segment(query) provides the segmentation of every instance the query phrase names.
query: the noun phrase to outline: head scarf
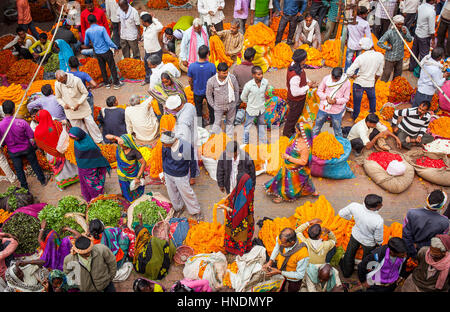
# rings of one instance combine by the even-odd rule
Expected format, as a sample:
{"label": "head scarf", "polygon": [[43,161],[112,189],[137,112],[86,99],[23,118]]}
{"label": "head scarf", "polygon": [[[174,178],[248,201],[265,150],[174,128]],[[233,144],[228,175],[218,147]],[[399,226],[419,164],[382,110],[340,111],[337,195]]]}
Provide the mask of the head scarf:
{"label": "head scarf", "polygon": [[293,62],[288,69],[290,71],[295,71],[297,75],[300,75],[302,71],[302,67],[300,63],[305,59],[307,58],[307,53],[305,50],[301,49],[297,49],[293,54],[292,58],[293,60]]}
{"label": "head scarf", "polygon": [[78,139],[74,141],[74,147],[76,160],[78,168],[86,169],[99,168],[106,167],[109,173],[111,168],[108,162],[102,154],[100,148],[96,145],[92,139],[88,134],[78,127],[72,127],[69,132],[69,137]]}
{"label": "head scarf", "polygon": [[[129,181],[134,180],[137,176],[141,167],[140,162],[135,160],[128,160],[121,146],[119,144],[116,151],[117,167],[117,173],[119,177],[119,180],[124,181]],[[139,150],[133,138],[130,134],[125,134],[120,137],[123,141],[124,146],[133,150]]]}
{"label": "head scarf", "polygon": [[431,194],[427,197],[427,201],[426,201],[428,209],[435,210],[439,210],[446,204],[447,200],[447,195],[443,190],[442,192],[444,195],[444,199],[441,203],[437,203],[432,205],[429,203],[429,197]]}
{"label": "head scarf", "polygon": [[401,15],[397,15],[393,17],[393,22],[396,24],[402,23],[403,25],[404,21],[404,17]]}
{"label": "head scarf", "polygon": [[432,258],[430,253],[430,249],[428,249],[425,255],[425,259],[426,263],[430,265],[438,271],[439,271],[439,275],[435,286],[437,290],[438,289],[442,289],[446,281],[449,274],[450,268],[450,255],[449,251],[450,245],[450,237],[448,234],[442,235],[443,234],[435,236],[440,239],[447,250],[444,257],[438,261],[436,261]]}
{"label": "head scarf", "polygon": [[59,69],[68,72],[70,69],[68,62],[69,62],[69,58],[74,55],[73,51],[69,44],[65,41],[61,39],[58,39],[54,41],[57,43],[59,50],[58,56],[60,65],[59,64]]}
{"label": "head scarf", "polygon": [[[300,133],[301,137],[303,138],[309,149],[312,149],[313,140],[312,129],[310,125],[307,123],[301,122],[299,123]],[[296,134],[295,139],[299,138],[298,137]]]}
{"label": "head scarf", "polygon": [[359,42],[360,45],[363,50],[370,50],[373,46],[373,42],[371,38],[363,37]]}
{"label": "head scarf", "polygon": [[65,273],[59,270],[54,270],[50,272],[48,276],[48,281],[50,285],[52,284],[53,280],[58,278],[61,279],[62,279],[62,283],[60,287],[63,291],[67,292],[70,287],[69,286],[67,281],[67,277]]}
{"label": "head scarf", "polygon": [[60,135],[62,131],[62,124],[58,121],[54,121],[51,116],[49,112],[45,110],[41,110],[37,113],[35,118],[38,124],[35,130],[34,135],[37,146],[43,150],[47,153],[55,157],[64,157],[64,155],[60,154],[56,149]]}

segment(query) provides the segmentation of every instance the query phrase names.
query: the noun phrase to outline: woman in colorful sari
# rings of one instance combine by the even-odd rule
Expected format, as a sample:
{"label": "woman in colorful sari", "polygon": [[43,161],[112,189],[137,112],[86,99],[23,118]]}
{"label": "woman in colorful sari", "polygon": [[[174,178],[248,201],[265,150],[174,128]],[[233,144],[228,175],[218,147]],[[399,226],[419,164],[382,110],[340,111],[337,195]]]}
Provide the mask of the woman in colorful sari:
{"label": "woman in colorful sari", "polygon": [[128,236],[124,233],[123,233],[121,228],[117,227],[105,227],[102,221],[98,219],[90,220],[89,227],[89,234],[93,239],[93,244],[103,244],[107,246],[112,251],[116,258],[117,268],[120,269],[127,258],[128,250],[130,242]]}
{"label": "woman in colorful sari", "polygon": [[45,110],[39,110],[35,117],[35,119],[38,124],[35,130],[34,134],[36,145],[46,153],[46,156],[54,174],[57,188],[61,191],[66,187],[79,181],[77,166],[71,163],[65,159],[64,155],[59,153],[56,149],[60,135],[63,129],[63,125],[58,120],[53,120],[49,112]]}
{"label": "woman in colorful sari", "polygon": [[266,93],[266,97],[264,117],[265,123],[269,128],[273,126],[278,126],[284,121],[287,109],[286,103],[281,97],[274,95],[274,89],[271,85]]}
{"label": "woman in colorful sari", "polygon": [[144,177],[144,172],[147,165],[145,160],[138,148],[133,138],[130,134],[125,134],[120,137],[109,134],[105,136],[108,140],[117,142],[118,146],[116,150],[117,172],[120,186],[123,196],[130,202],[132,202],[143,195],[145,190]]}
{"label": "woman in colorful sari", "polygon": [[44,282],[44,287],[46,287],[48,293],[49,292],[79,292],[79,289],[75,286],[69,285],[67,279],[67,275],[63,272],[60,270],[54,270],[49,273],[47,282]]}
{"label": "woman in colorful sari", "polygon": [[58,40],[55,40],[53,45],[52,50],[54,53],[58,53],[59,63],[59,69],[64,71],[67,72],[70,70],[69,63],[69,58],[74,55],[73,51],[69,44],[65,41],[61,39],[56,39]]}
{"label": "woman in colorful sari", "polygon": [[254,192],[255,188],[252,180],[248,174],[244,173],[238,179],[238,184],[230,194],[228,198],[231,207],[221,207],[227,210],[225,228],[225,250],[229,253],[241,256],[252,248],[252,240],[254,229],[254,207],[253,209]]}
{"label": "woman in colorful sari", "polygon": [[77,163],[82,195],[84,199],[88,202],[99,195],[104,193],[104,186],[106,178],[106,172],[110,173],[111,168],[109,163],[102,154],[100,148],[97,146],[89,135],[81,129],[77,127],[72,127],[69,132],[69,137],[74,139],[74,149],[76,161]]}
{"label": "woman in colorful sari", "polygon": [[135,253],[133,261],[133,265],[136,272],[152,280],[160,280],[167,275],[171,263],[176,251],[176,248],[172,240],[169,242],[150,235],[148,229],[143,226],[142,215],[138,214],[139,224],[135,229],[136,234]]}
{"label": "woman in colorful sari", "polygon": [[311,178],[309,166],[307,167],[312,157],[312,130],[309,124],[300,122],[296,124],[296,133],[290,140],[285,152],[281,157],[284,159],[284,164],[275,177],[265,184],[266,193],[275,196],[272,202],[279,203],[283,200],[288,201],[293,201],[303,196],[313,195],[318,196]]}
{"label": "woman in colorful sari", "polygon": [[157,100],[160,110],[162,114],[168,113],[165,107],[165,102],[169,96],[178,95],[181,99],[183,104],[187,102],[187,98],[182,85],[180,81],[164,71],[161,75],[161,83],[155,85],[149,92],[152,97]]}
{"label": "woman in colorful sari", "polygon": [[38,241],[40,244],[42,252],[40,258],[40,259],[45,261],[43,266],[49,269],[63,270],[63,266],[64,258],[69,254],[72,247],[70,240],[70,237],[66,237],[61,240],[61,239],[57,232],[49,229],[45,229],[46,225],[46,221],[42,219],[41,225],[41,229],[39,232]]}

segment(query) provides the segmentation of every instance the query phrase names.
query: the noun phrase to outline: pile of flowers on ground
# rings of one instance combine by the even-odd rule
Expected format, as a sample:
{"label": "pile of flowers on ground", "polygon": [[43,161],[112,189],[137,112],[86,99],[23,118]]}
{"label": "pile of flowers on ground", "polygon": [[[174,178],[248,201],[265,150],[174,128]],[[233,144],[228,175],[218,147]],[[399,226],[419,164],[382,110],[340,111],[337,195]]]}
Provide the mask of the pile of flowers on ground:
{"label": "pile of flowers on ground", "polygon": [[444,116],[436,119],[430,122],[429,126],[429,130],[432,134],[445,138],[450,139],[450,117]]}
{"label": "pile of flowers on ground", "polygon": [[290,64],[292,61],[293,52],[290,46],[283,42],[277,44],[271,52],[272,53],[271,58],[272,61],[271,66],[277,68],[287,68]]}
{"label": "pile of flowers on ground", "polygon": [[54,92],[55,88],[55,84],[56,80],[34,80],[32,84],[28,90],[27,95],[28,96],[32,95],[33,93],[37,93],[41,92],[41,89],[44,85],[49,84],[52,88]]}
{"label": "pile of flowers on ground", "polygon": [[[390,86],[391,82],[384,82],[380,80],[378,80],[375,85],[376,97],[376,111],[380,111],[380,110],[384,104],[388,102],[388,98],[390,93]],[[363,97],[361,103],[361,107],[360,112],[369,111],[370,106],[368,98],[365,92],[364,91]],[[351,86],[352,84],[351,91],[349,102],[347,103],[347,107],[352,108],[353,108],[353,81],[351,81]]]}
{"label": "pile of flowers on ground", "polygon": [[151,0],[147,2],[147,7],[151,9],[159,9],[168,8],[167,0]]}
{"label": "pile of flowers on ground", "polygon": [[117,65],[121,73],[122,77],[127,78],[125,79],[141,80],[145,78],[145,71],[144,62],[141,60],[136,59],[132,58],[124,58],[117,63]]}
{"label": "pile of flowers on ground", "polygon": [[0,106],[4,101],[9,100],[11,100],[15,105],[15,109],[19,111],[19,114],[23,117],[27,115],[28,111],[26,106],[26,102],[24,101],[22,106],[19,109],[19,105],[23,97],[25,91],[24,91],[20,85],[13,83],[7,87],[4,86],[0,86]]}
{"label": "pile of flowers on ground", "polygon": [[339,59],[341,46],[341,42],[338,38],[333,40],[329,40],[325,41],[322,45],[322,56],[324,60],[324,65],[333,68],[338,66],[339,64]]}
{"label": "pile of flowers on ground", "polygon": [[336,137],[328,132],[322,132],[317,136],[313,140],[312,154],[320,159],[325,160],[329,160],[334,158],[338,158],[344,153],[344,149],[342,144],[336,139]]}
{"label": "pile of flowers on ground", "polygon": [[11,42],[15,37],[14,35],[8,34],[9,35],[5,35],[1,37],[0,38],[0,50],[3,50],[3,47],[7,44]]}
{"label": "pile of flowers on ground", "polygon": [[397,77],[391,81],[389,94],[388,101],[394,103],[405,102],[409,102],[411,98],[411,96],[414,92],[414,90],[405,77],[399,76]]}
{"label": "pile of flowers on ground", "polygon": [[179,70],[180,69],[179,64],[179,60],[178,58],[171,55],[167,53],[165,53],[164,55],[163,53],[162,61],[164,64],[171,63]]}
{"label": "pile of flowers on ground", "polygon": [[13,55],[11,50],[4,50],[0,51],[0,74],[5,74],[17,60],[16,56]]}
{"label": "pile of flowers on ground", "polygon": [[307,53],[307,59],[305,63],[307,65],[318,67],[322,66],[323,62],[322,53],[318,50],[312,47],[311,48],[308,44],[304,44],[299,47],[299,49],[304,49]]}
{"label": "pile of flowers on ground", "polygon": [[[100,67],[96,58],[87,58],[84,65],[80,66],[79,70],[85,72],[90,75],[93,80],[97,83],[99,83],[103,82],[102,73],[101,75]],[[108,77],[109,75],[110,77],[111,73],[108,65],[106,65]]]}
{"label": "pile of flowers on ground", "polygon": [[219,133],[221,134],[212,134],[207,141],[202,146],[202,155],[208,158],[212,158],[216,160],[218,160],[224,151],[225,151],[226,145],[228,142],[232,141],[230,137],[229,137],[223,132]]}
{"label": "pile of flowers on ground", "polygon": [[390,163],[394,160],[396,160],[400,162],[403,161],[402,157],[399,155],[384,151],[379,151],[381,152],[374,152],[366,159],[370,160],[375,161],[386,171]]}
{"label": "pile of flowers on ground", "polygon": [[[14,63],[11,67],[6,73],[7,79],[9,83],[24,84],[28,84],[33,76],[38,66],[39,65],[30,60],[26,59],[22,59]],[[44,71],[42,67],[41,67],[35,79],[42,80],[43,78],[43,73]]]}

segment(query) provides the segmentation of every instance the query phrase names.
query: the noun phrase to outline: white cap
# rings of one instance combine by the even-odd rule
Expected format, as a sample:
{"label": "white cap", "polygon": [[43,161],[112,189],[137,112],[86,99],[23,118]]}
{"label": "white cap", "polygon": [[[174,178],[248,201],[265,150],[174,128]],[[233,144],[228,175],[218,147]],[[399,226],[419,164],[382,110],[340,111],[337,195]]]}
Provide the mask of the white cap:
{"label": "white cap", "polygon": [[358,42],[363,50],[370,50],[373,46],[373,42],[371,38],[365,37]]}
{"label": "white cap", "polygon": [[403,24],[404,22],[404,17],[401,15],[397,15],[393,17],[393,22],[396,24],[401,24],[399,23]]}
{"label": "white cap", "polygon": [[166,101],[166,105],[165,105],[169,110],[173,110],[179,107],[182,103],[181,98],[177,95],[172,95],[174,96],[169,96]]}
{"label": "white cap", "polygon": [[141,17],[148,14],[149,16],[150,14],[146,11],[144,11],[140,13],[140,17]]}

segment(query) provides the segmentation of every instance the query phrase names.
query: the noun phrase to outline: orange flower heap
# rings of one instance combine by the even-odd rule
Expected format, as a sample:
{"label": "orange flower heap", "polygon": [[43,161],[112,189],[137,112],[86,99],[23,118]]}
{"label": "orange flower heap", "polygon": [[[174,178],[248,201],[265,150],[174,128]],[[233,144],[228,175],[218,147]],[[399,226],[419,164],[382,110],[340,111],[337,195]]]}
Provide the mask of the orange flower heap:
{"label": "orange flower heap", "polygon": [[263,225],[258,234],[258,237],[262,240],[267,251],[270,256],[274,248],[276,243],[276,239],[279,235],[282,230],[287,227],[295,229],[295,219],[291,218],[282,218],[276,218],[273,220],[264,220]]}
{"label": "orange flower heap", "polygon": [[256,145],[252,144],[248,144],[244,146],[244,151],[248,153],[251,158],[254,162],[256,171],[262,170],[265,163],[268,159],[270,154],[269,151],[270,145],[264,144]]}
{"label": "orange flower heap", "polygon": [[381,114],[382,119],[386,121],[390,121],[393,118],[394,114],[395,108],[391,106],[387,106],[382,109]]}
{"label": "orange flower heap", "polygon": [[320,51],[312,47],[308,47],[310,46],[308,44],[304,44],[299,47],[299,49],[304,49],[307,53],[307,59],[305,64],[312,66],[322,66],[322,55]]}
{"label": "orange flower heap", "polygon": [[249,26],[244,35],[244,40],[247,41],[247,45],[251,46],[258,45],[268,46],[273,49],[275,45],[275,34],[273,30],[261,22],[257,24]]}
{"label": "orange flower heap", "polygon": [[[98,62],[96,58],[87,58],[87,60],[83,66],[81,66],[79,70],[85,72],[90,75],[93,80],[98,83],[104,82],[103,81],[103,80]],[[110,70],[108,65],[106,65],[107,71],[107,75],[110,76],[111,74]]]}
{"label": "orange flower heap", "polygon": [[450,117],[443,116],[443,117],[438,118],[429,123],[429,131],[435,135],[445,138],[450,139]]}
{"label": "orange flower heap", "polygon": [[164,55],[163,53],[162,61],[164,64],[171,63],[178,69],[180,69],[179,66],[179,60],[178,58],[171,55],[167,53],[165,53]]}
{"label": "orange flower heap", "polygon": [[17,60],[16,56],[13,55],[11,51],[12,50],[4,50],[0,51],[0,74],[5,74],[10,68]]}
{"label": "orange flower heap", "polygon": [[404,77],[400,76],[399,76],[392,80],[392,81],[389,88],[390,90],[389,94],[388,101],[394,103],[405,102],[409,102],[412,94],[414,91],[410,84],[409,83]]}
{"label": "orange flower heap", "polygon": [[340,50],[341,42],[338,38],[333,40],[326,40],[322,46],[322,56],[325,61],[325,65],[329,67],[334,67],[332,68],[339,66],[339,62]]}
{"label": "orange flower heap", "polygon": [[1,37],[0,38],[0,50],[3,50],[3,47],[7,44],[11,42],[15,37],[16,36],[12,35],[8,34],[9,35],[5,35]]}
{"label": "orange flower heap", "polygon": [[202,149],[202,155],[203,155],[208,158],[212,158],[216,160],[218,160],[222,154],[225,150],[226,146],[227,143],[231,141],[231,137],[230,139],[225,133],[221,132],[220,134],[212,134],[206,143],[203,144]]}
{"label": "orange flower heap", "polygon": [[151,0],[146,3],[147,7],[151,9],[161,9],[166,8],[168,7],[167,0]]}
{"label": "orange flower heap", "polygon": [[186,86],[184,90],[187,98],[187,102],[190,103],[194,103],[194,95],[192,90],[190,86],[188,86],[190,85]]}
{"label": "orange flower heap", "polygon": [[283,42],[279,43],[279,45],[278,43],[272,51],[272,57],[271,55],[272,61],[271,65],[272,67],[281,68],[286,68],[289,66],[292,61],[293,52],[290,46]]}
{"label": "orange flower heap", "polygon": [[[28,59],[23,59],[14,63],[12,67],[8,70],[6,75],[9,83],[24,84],[28,84],[31,80],[35,72],[39,65]],[[42,67],[41,67],[35,79],[42,80],[43,78],[43,73],[44,71]]]}
{"label": "orange flower heap", "polygon": [[312,154],[320,159],[325,160],[329,160],[334,158],[338,158],[344,153],[344,149],[342,144],[336,139],[334,135],[333,135],[328,132],[322,132],[317,136],[315,137],[313,141]]}
{"label": "orange flower heap", "polygon": [[214,36],[211,36],[209,41],[210,47],[210,56],[209,61],[217,66],[218,63],[225,62],[229,66],[233,65],[233,60],[228,56],[225,53],[225,49],[224,45],[222,41],[217,35],[212,35]]}
{"label": "orange flower heap", "polygon": [[189,1],[187,0],[168,0],[169,3],[175,6],[181,6],[187,3]]}
{"label": "orange flower heap", "polygon": [[27,108],[25,99],[21,107],[18,106],[20,103],[25,91],[24,91],[20,85],[14,83],[7,87],[1,86],[0,89],[0,106],[4,101],[9,100],[13,101],[15,105],[15,109],[19,111],[19,115],[21,115],[21,117],[25,117],[29,114]]}
{"label": "orange flower heap", "polygon": [[[281,21],[281,16],[279,17],[274,17],[272,20],[272,24],[271,22],[270,27],[274,32],[276,34],[278,30],[280,21]],[[282,40],[286,40],[288,37],[289,32],[289,28],[287,27],[286,27],[283,34],[282,39]]]}
{"label": "orange flower heap", "polygon": [[35,80],[30,87],[27,93],[27,96],[29,96],[33,94],[33,93],[37,93],[41,92],[41,89],[44,85],[49,84],[50,84],[53,90],[55,89],[55,84],[56,80]]}
{"label": "orange flower heap", "polygon": [[145,78],[145,70],[144,63],[143,61],[131,58],[124,58],[117,63],[117,65],[121,73],[121,74],[124,78],[129,79],[141,80]]}
{"label": "orange flower heap", "polygon": [[196,225],[192,226],[189,230],[185,240],[184,244],[194,249],[195,254],[206,253],[221,252],[225,252],[224,244],[225,232],[225,228],[223,224],[217,223],[211,223],[202,221]]}

